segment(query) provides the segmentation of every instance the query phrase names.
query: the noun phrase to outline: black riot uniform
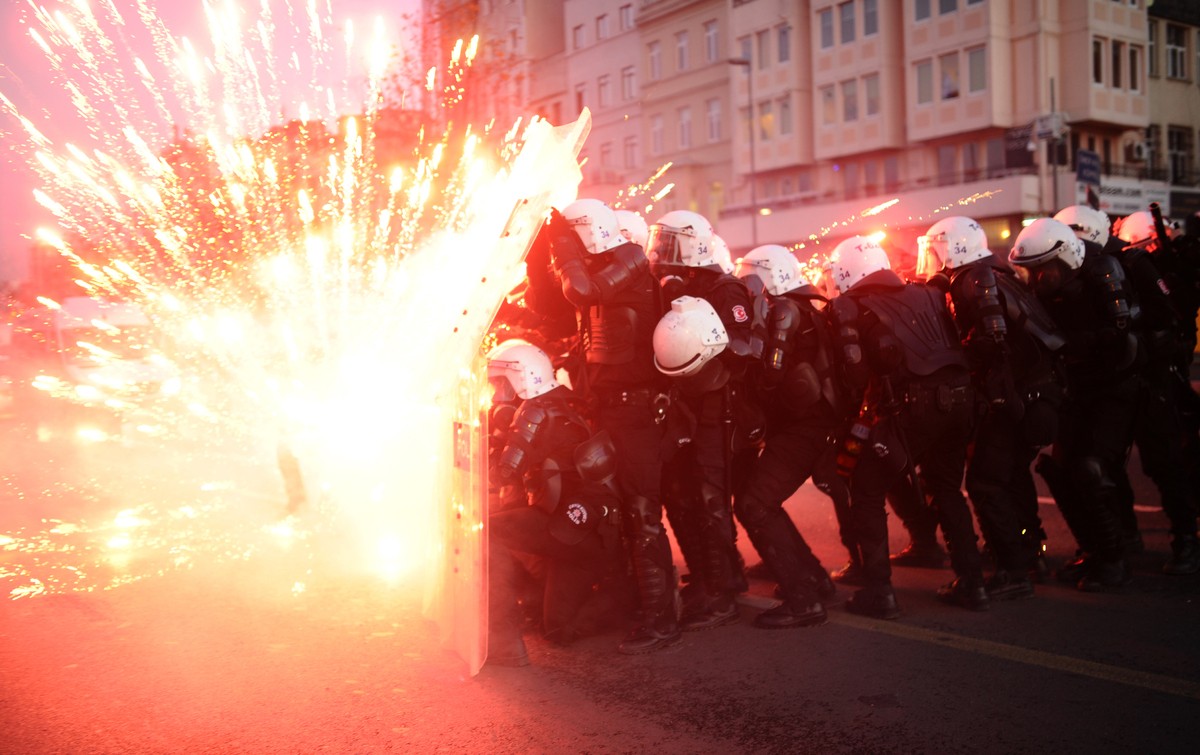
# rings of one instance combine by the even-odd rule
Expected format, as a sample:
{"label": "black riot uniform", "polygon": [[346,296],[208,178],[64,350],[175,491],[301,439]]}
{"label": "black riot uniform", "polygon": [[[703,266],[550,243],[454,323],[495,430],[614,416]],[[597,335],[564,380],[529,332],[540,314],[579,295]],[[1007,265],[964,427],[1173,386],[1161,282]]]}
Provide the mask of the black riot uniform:
{"label": "black riot uniform", "polygon": [[1080,267],[1055,287],[1041,288],[1034,279],[1034,291],[1068,339],[1063,351],[1070,393],[1060,415],[1060,431],[1050,455],[1041,454],[1035,467],[1045,480],[1081,550],[1077,558],[1058,571],[1059,580],[1071,583],[1086,591],[1125,585],[1130,580],[1123,534],[1120,482],[1133,435],[1138,395],[1138,343],[1134,335],[1127,283],[1121,264],[1094,244],[1085,243],[1085,255]]}
{"label": "black riot uniform", "polygon": [[1040,449],[1053,443],[1058,427],[1058,413],[1065,396],[1065,375],[1059,354],[1067,341],[1036,297],[1018,281],[1010,269],[991,256],[947,271],[953,314],[964,343],[982,407],[978,419],[966,476],[966,488],[996,562],[996,572],[986,583],[990,597],[1004,599],[1032,596],[1029,574],[1036,571],[1045,535],[1038,511],[1037,491],[1030,467]]}
{"label": "black riot uniform", "polygon": [[971,513],[960,489],[971,426],[973,394],[967,363],[941,293],[927,287],[904,283],[892,270],[872,272],[832,302],[831,311],[845,376],[854,396],[861,396],[865,410],[852,430],[862,434],[864,449],[851,478],[851,505],[862,556],[866,584],[847,604],[852,611],[882,618],[896,618],[899,614],[891,584],[885,497],[898,478],[919,466],[923,485],[938,515],[957,579],[938,593],[944,599],[978,610],[987,607],[981,564]]}
{"label": "black riot uniform", "polygon": [[[1178,367],[1184,332],[1171,290],[1156,263],[1159,257],[1141,248],[1124,248],[1124,242],[1114,237],[1104,249],[1120,261],[1129,282],[1132,323],[1139,342],[1139,362],[1138,398],[1133,440],[1136,444],[1144,473],[1154,482],[1159,492],[1161,505],[1170,522],[1173,558],[1165,567],[1167,573],[1193,573],[1200,569],[1200,552],[1197,548],[1197,528],[1196,493],[1189,485],[1189,472],[1197,444],[1181,408],[1191,384]],[[1116,482],[1121,494],[1122,529],[1127,547],[1140,550],[1141,538],[1133,508],[1133,492],[1126,471],[1123,467]]]}
{"label": "black riot uniform", "polygon": [[750,293],[742,281],[715,268],[665,266],[661,274],[683,277],[670,287],[670,296],[694,296],[709,301],[723,322],[731,343],[717,356],[723,368],[717,381],[680,378],[673,380],[672,405],[675,423],[682,426],[664,466],[664,503],[695,585],[686,594],[681,625],[684,630],[705,629],[738,620],[735,595],[746,587],[742,562],[736,544],[731,495],[738,485],[747,462],[755,455],[762,430],[762,414],[745,393],[745,373],[754,355],[762,346],[754,332]]}
{"label": "black riot uniform", "polygon": [[599,254],[587,254],[575,232],[558,216],[550,221],[553,268],[563,295],[577,313],[583,362],[575,376],[594,410],[596,424],[611,436],[618,452],[618,480],[622,498],[624,528],[640,596],[641,622],[621,644],[622,653],[644,653],[679,641],[676,611],[677,580],[670,545],[663,523],[661,489],[664,427],[661,413],[667,385],[653,365],[652,335],[662,311],[661,293],[642,249],[631,242]]}
{"label": "black riot uniform", "polygon": [[750,463],[747,478],[734,495],[734,511],[754,546],[777,581],[784,603],[757,616],[755,626],[773,628],[822,624],[827,617],[820,601],[833,596],[836,587],[782,505],[829,457],[843,417],[832,361],[832,337],[827,319],[813,304],[819,296],[802,288],[779,296],[759,294],[768,305],[766,342],[762,362],[755,365],[750,379],[766,416],[763,448],[757,458]]}
{"label": "black riot uniform", "polygon": [[[489,513],[489,577],[491,633],[489,659],[522,665],[521,622],[516,588],[521,570],[516,554],[537,557],[544,568],[541,627],[547,639],[563,644],[598,628],[584,606],[602,589],[620,583],[622,555],[618,530],[618,497],[610,480],[616,455],[602,434],[596,437],[573,403],[571,390],[560,385],[546,393],[521,402],[514,412],[493,411],[491,477],[497,498]],[[619,588],[605,596],[619,599]],[[504,416],[512,417],[506,426]]]}

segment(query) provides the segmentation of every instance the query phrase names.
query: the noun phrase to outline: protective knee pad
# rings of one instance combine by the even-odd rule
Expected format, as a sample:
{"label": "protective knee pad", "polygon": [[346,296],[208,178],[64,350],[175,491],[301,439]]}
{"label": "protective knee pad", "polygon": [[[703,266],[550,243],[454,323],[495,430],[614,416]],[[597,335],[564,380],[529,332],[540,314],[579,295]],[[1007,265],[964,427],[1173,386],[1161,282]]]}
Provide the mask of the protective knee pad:
{"label": "protective knee pad", "polygon": [[1102,459],[1094,456],[1086,456],[1077,460],[1071,471],[1076,483],[1082,490],[1091,495],[1106,494],[1116,489],[1116,483],[1110,475],[1106,465]]}
{"label": "protective knee pad", "polygon": [[626,533],[632,547],[636,550],[643,550],[650,547],[664,532],[662,521],[662,507],[644,496],[629,496],[623,502],[622,512]]}

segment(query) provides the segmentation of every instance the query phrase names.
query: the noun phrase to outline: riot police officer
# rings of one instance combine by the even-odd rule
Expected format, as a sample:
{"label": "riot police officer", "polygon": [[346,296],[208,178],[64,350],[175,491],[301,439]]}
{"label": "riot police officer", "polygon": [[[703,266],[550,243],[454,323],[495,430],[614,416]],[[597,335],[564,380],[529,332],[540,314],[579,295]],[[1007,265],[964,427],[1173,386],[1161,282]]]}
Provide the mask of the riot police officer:
{"label": "riot police officer", "polygon": [[1037,492],[1030,468],[1040,448],[1052,443],[1057,427],[1057,413],[1065,394],[1065,378],[1058,355],[1066,340],[1041,304],[991,252],[983,229],[974,219],[952,215],[933,224],[919,241],[918,274],[950,294],[953,315],[970,363],[978,395],[983,399],[966,474],[966,487],[985,538],[996,560],[996,571],[985,583],[990,597],[1000,600],[1033,596],[1030,572],[1036,570],[1045,537],[1038,511]]}
{"label": "riot police officer", "polygon": [[1040,218],[1021,231],[1009,257],[1019,277],[1034,292],[1068,339],[1063,349],[1069,392],[1060,415],[1060,430],[1050,455],[1042,454],[1036,467],[1047,483],[1081,550],[1075,560],[1059,569],[1058,578],[1085,591],[1125,586],[1131,580],[1125,557],[1118,486],[1132,435],[1137,394],[1137,342],[1133,333],[1125,275],[1118,261],[1095,247],[1088,248],[1069,226],[1052,218]]}
{"label": "riot police officer", "polygon": [[618,452],[618,478],[623,499],[623,517],[641,602],[640,622],[618,648],[625,653],[647,653],[679,642],[676,611],[677,578],[662,518],[661,486],[663,430],[660,411],[666,383],[654,368],[652,336],[662,308],[658,283],[651,273],[645,252],[623,236],[616,213],[597,199],[580,199],[565,207],[561,214],[552,213],[548,225],[553,269],[565,299],[576,308],[583,364],[577,373],[581,389],[595,409],[596,423],[611,435]]}
{"label": "riot police officer", "polygon": [[837,245],[832,274],[840,293],[830,307],[847,388],[863,410],[850,432],[861,444],[860,457],[851,478],[851,505],[861,550],[866,584],[846,604],[852,612],[884,619],[898,618],[899,610],[891,583],[885,496],[901,475],[919,470],[946,539],[956,579],[937,591],[942,600],[980,611],[989,606],[971,513],[960,490],[971,425],[973,394],[967,363],[941,293],[928,287],[905,283],[890,268],[887,256],[876,241],[856,235]]}
{"label": "riot police officer", "polygon": [[[1130,281],[1137,312],[1136,325],[1144,354],[1140,377],[1140,398],[1134,437],[1143,469],[1159,490],[1161,505],[1170,522],[1172,555],[1162,569],[1167,574],[1190,574],[1200,571],[1200,541],[1197,537],[1196,491],[1190,487],[1190,474],[1196,467],[1197,441],[1195,424],[1189,424],[1185,407],[1196,402],[1188,372],[1192,355],[1187,330],[1194,332],[1196,311],[1185,293],[1176,294],[1163,270],[1171,271],[1172,283],[1187,292],[1186,274],[1196,277],[1196,271],[1187,272],[1180,266],[1172,264],[1172,242],[1160,216],[1156,219],[1151,211],[1139,211],[1117,221],[1115,242],[1107,247],[1120,261]],[[1132,516],[1132,488],[1127,488],[1123,514]],[[1181,321],[1186,316],[1190,322],[1185,326]]]}
{"label": "riot police officer", "polygon": [[699,587],[685,599],[681,627],[686,630],[706,629],[737,621],[736,594],[746,586],[736,542],[730,498],[737,458],[752,455],[761,430],[761,416],[746,399],[743,379],[755,349],[750,294],[741,280],[723,272],[714,255],[714,232],[707,219],[693,211],[669,211],[650,227],[647,250],[652,270],[660,277],[672,300],[682,295],[705,300],[715,310],[727,333],[730,343],[716,358],[723,370],[712,372],[712,383],[673,376],[674,409],[692,425],[665,468],[664,499],[669,511],[676,510],[671,519],[682,551],[694,578],[699,571]]}
{"label": "riot police officer", "polygon": [[825,300],[803,276],[798,259],[782,245],[765,245],[755,248],[738,261],[735,272],[767,306],[767,335],[762,361],[755,364],[751,383],[757,398],[767,410],[763,449],[750,466],[747,479],[734,494],[734,512],[778,584],[782,604],[756,616],[755,627],[780,628],[821,624],[827,619],[821,600],[831,598],[837,589],[782,505],[811,476],[821,460],[827,457],[839,430],[842,413],[840,391],[836,388],[831,353],[832,340],[826,319],[813,303]]}
{"label": "riot police officer", "polygon": [[619,500],[612,482],[616,455],[605,435],[595,435],[575,405],[572,391],[556,381],[550,359],[544,352],[522,339],[511,339],[496,346],[487,356],[488,379],[492,389],[490,475],[497,489],[495,503],[489,507],[489,661],[502,665],[527,665],[515,587],[519,570],[514,553],[527,554],[545,561],[542,628],[547,639],[564,645],[591,628],[582,619],[582,609],[599,587],[621,572],[622,556],[616,520]]}

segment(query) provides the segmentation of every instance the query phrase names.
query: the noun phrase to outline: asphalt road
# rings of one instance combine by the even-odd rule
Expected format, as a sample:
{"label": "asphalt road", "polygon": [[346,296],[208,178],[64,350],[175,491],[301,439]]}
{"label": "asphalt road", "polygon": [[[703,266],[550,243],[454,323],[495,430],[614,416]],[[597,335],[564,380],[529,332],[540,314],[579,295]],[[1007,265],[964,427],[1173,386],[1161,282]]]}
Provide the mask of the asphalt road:
{"label": "asphalt road", "polygon": [[[770,584],[756,582],[744,600],[741,624],[687,635],[678,648],[640,658],[617,655],[618,633],[588,638],[565,650],[530,637],[531,667],[487,668],[471,679],[422,612],[420,595],[355,569],[336,533],[319,533],[302,546],[282,545],[267,534],[283,503],[282,487],[248,455],[203,456],[157,444],[56,450],[0,433],[0,596],[0,669],[0,753],[542,752],[546,753],[921,752],[1191,753],[1200,750],[1200,577],[1167,577],[1158,572],[1167,552],[1166,523],[1143,479],[1135,480],[1147,552],[1135,560],[1136,579],[1122,594],[1084,594],[1057,584],[1040,585],[1035,598],[974,613],[938,604],[933,594],[950,572],[900,568],[894,577],[904,615],[893,623],[859,618],[834,605],[827,626],[764,632],[749,625],[755,612],[769,603]],[[806,486],[787,505],[818,554],[832,569],[843,560],[828,500]],[[1043,505],[1052,562],[1062,562],[1074,549],[1055,507]],[[44,592],[11,597],[38,580]],[[892,545],[905,545],[897,526]]]}

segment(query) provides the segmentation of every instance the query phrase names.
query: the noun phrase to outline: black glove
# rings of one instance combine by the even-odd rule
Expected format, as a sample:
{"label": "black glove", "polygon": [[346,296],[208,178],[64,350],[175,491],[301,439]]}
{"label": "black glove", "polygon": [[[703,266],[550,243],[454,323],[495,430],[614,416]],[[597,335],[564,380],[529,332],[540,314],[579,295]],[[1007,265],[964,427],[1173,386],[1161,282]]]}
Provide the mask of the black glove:
{"label": "black glove", "polygon": [[556,209],[552,209],[547,224],[550,240],[551,256],[555,270],[561,270],[564,264],[572,260],[582,259],[586,251],[585,247],[569,221]]}

